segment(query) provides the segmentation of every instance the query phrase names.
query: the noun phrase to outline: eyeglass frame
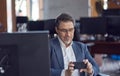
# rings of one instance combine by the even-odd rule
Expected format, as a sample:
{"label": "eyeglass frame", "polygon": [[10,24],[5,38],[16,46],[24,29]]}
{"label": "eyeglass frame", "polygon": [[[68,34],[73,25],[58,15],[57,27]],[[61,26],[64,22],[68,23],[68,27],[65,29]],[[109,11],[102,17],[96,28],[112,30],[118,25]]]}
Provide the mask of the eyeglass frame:
{"label": "eyeglass frame", "polygon": [[65,33],[70,32],[74,32],[75,28],[65,29],[63,29],[57,28],[59,31]]}

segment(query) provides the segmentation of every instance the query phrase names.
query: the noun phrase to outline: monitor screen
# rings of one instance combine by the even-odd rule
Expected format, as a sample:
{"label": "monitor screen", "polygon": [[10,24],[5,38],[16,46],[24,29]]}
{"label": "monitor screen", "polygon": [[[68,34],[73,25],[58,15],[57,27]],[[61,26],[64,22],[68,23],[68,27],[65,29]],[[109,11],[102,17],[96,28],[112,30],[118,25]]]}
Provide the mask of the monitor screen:
{"label": "monitor screen", "polygon": [[49,44],[48,46],[49,42],[48,37],[49,32],[47,31],[38,31],[40,32],[35,31],[34,32],[18,33],[0,33],[0,69],[1,67],[0,72],[0,76],[2,75],[3,76],[50,76],[50,66],[49,53],[48,49],[49,51]]}
{"label": "monitor screen", "polygon": [[27,30],[30,31],[37,31],[44,30],[44,20],[41,20],[37,21],[28,21],[27,26]]}
{"label": "monitor screen", "polygon": [[120,36],[120,16],[107,16],[107,31],[108,35]]}
{"label": "monitor screen", "polygon": [[81,17],[80,20],[80,33],[83,34],[88,34],[92,35],[99,34],[103,35],[106,34],[106,18],[102,17]]}

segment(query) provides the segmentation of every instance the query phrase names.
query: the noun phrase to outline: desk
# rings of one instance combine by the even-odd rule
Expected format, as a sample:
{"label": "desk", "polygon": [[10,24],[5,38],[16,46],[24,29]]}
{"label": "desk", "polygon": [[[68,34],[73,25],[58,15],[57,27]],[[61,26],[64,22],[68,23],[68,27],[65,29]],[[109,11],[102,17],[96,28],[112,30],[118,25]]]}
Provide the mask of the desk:
{"label": "desk", "polygon": [[95,44],[91,46],[90,45],[90,50],[91,54],[96,54],[94,53],[101,54],[120,54],[120,42],[107,42],[103,41],[99,42],[101,41],[92,42]]}

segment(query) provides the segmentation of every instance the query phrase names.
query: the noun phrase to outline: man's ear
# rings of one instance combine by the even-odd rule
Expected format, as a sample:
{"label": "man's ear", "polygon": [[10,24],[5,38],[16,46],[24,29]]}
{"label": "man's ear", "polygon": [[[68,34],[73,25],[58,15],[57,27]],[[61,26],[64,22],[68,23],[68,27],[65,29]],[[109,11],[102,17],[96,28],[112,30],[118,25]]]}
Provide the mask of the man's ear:
{"label": "man's ear", "polygon": [[55,30],[58,34],[58,30],[57,27],[55,27]]}

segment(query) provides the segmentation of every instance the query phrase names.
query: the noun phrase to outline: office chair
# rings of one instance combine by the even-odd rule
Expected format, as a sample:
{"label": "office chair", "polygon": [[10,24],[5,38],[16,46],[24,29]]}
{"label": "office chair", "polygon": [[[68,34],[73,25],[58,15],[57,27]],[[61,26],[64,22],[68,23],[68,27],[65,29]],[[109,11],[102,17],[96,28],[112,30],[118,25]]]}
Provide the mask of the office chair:
{"label": "office chair", "polygon": [[50,38],[53,38],[54,36],[55,33],[56,35],[55,26],[55,19],[46,19],[48,20],[44,20],[44,30],[49,30]]}

